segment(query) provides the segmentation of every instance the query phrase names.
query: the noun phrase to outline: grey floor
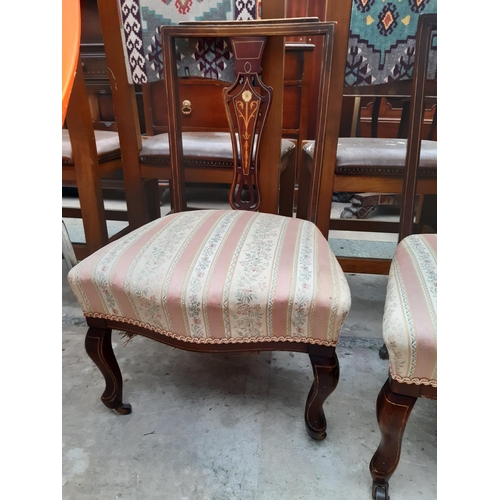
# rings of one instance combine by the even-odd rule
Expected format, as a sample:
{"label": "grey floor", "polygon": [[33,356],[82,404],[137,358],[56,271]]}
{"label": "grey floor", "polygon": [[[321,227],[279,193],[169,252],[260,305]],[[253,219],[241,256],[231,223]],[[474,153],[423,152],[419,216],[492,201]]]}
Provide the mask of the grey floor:
{"label": "grey floor", "polygon": [[[380,359],[382,317],[387,277],[371,275],[347,275],[352,296],[352,308],[343,329],[338,350],[341,374],[338,387],[324,405],[329,434],[323,442],[314,441],[306,433],[303,418],[304,405],[312,380],[312,372],[307,355],[280,352],[245,355],[220,355],[193,353],[175,349],[140,337],[126,343],[118,334],[114,333],[114,347],[124,380],[124,401],[133,405],[131,415],[117,415],[99,401],[104,385],[102,375],[84,351],[85,321],[67,283],[67,267],[62,262],[62,442],[62,495],[63,499],[182,500],[232,500],[371,499],[371,479],[368,466],[380,438],[375,412],[376,397],[387,377],[388,362]],[[429,500],[437,498],[437,402],[420,398],[415,406],[404,434],[400,463],[390,482],[391,500]]]}

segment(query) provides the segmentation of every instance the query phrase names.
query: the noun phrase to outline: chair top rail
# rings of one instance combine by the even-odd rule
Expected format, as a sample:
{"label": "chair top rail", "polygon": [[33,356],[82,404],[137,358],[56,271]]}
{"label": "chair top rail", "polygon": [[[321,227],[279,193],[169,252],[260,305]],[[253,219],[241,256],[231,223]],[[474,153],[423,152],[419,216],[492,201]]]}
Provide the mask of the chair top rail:
{"label": "chair top rail", "polygon": [[333,34],[335,22],[321,22],[315,18],[304,18],[307,20],[276,20],[273,22],[259,20],[257,21],[226,21],[216,22],[212,21],[206,22],[191,22],[183,24],[168,26],[162,26],[161,31],[172,37],[199,37],[201,33],[205,37],[220,37],[247,36],[271,36],[275,37],[284,36],[295,36],[299,34],[306,36],[311,36]]}
{"label": "chair top rail", "polygon": [[282,18],[250,20],[225,20],[187,21],[180,22],[179,25],[197,25],[202,26],[231,24],[238,23],[238,26],[255,24],[253,23],[257,22],[261,25],[265,25],[270,24],[270,25],[283,24],[296,24],[304,22],[320,22],[319,17],[303,17],[299,18]]}

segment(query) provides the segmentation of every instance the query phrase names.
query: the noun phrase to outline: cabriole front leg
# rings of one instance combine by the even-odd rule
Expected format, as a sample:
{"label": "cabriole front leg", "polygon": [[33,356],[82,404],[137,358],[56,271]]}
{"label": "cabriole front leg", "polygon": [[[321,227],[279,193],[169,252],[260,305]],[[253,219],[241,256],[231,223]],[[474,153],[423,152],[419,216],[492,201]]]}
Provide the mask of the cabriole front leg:
{"label": "cabriole front leg", "polygon": [[123,383],[121,373],[112,348],[111,341],[111,336],[112,330],[108,328],[99,328],[90,326],[85,339],[85,348],[87,353],[102,373],[104,377],[106,386],[101,398],[105,406],[116,411],[121,414],[127,414],[131,413],[131,405],[122,402],[122,395]]}
{"label": "cabriole front leg", "polygon": [[378,422],[381,434],[381,441],[370,463],[370,472],[373,480],[372,491],[372,496],[374,500],[388,500],[389,480],[396,469],[399,462],[403,435],[408,420],[412,409],[418,397],[408,396],[395,393],[391,390],[391,381],[389,377],[378,395],[376,409]]}
{"label": "cabriole front leg", "polygon": [[313,354],[309,354],[314,374],[314,380],[307,399],[305,411],[305,419],[307,432],[313,438],[317,440],[323,440],[326,436],[326,419],[324,414],[323,405],[327,398],[335,389],[338,383],[339,377],[339,367],[337,355],[334,351],[332,356],[321,356]]}

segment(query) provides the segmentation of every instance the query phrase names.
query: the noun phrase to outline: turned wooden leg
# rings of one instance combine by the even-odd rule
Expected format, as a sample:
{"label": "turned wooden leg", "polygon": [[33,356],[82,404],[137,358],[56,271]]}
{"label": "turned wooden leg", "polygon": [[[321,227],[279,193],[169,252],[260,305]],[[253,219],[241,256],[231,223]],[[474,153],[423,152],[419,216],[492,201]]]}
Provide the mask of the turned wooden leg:
{"label": "turned wooden leg", "polygon": [[309,355],[311,361],[314,374],[314,380],[306,401],[305,416],[306,428],[309,435],[314,439],[321,440],[326,437],[326,429],[327,425],[323,409],[323,405],[328,396],[334,391],[338,383],[339,377],[339,367],[337,355],[334,350],[332,357],[313,355]]}
{"label": "turned wooden leg", "polygon": [[111,341],[111,329],[107,328],[102,328],[90,327],[87,333],[85,341],[85,348],[87,353],[102,373],[105,379],[106,386],[101,398],[105,406],[116,411],[121,414],[127,414],[131,413],[131,405],[122,403],[122,393],[123,383],[121,373],[112,348]]}
{"label": "turned wooden leg", "polygon": [[388,481],[396,469],[400,458],[402,440],[405,428],[412,409],[418,397],[408,396],[395,393],[391,390],[391,379],[389,378],[384,385],[378,395],[376,409],[379,426],[382,437],[379,445],[370,463],[370,472],[373,480],[372,489],[372,496],[374,500],[389,500],[388,489],[389,491],[389,485]]}

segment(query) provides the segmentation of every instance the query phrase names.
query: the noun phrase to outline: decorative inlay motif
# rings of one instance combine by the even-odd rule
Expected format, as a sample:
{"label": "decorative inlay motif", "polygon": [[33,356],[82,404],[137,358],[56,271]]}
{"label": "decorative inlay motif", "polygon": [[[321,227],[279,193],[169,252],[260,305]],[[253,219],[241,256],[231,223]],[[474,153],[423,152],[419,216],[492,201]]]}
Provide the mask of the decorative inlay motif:
{"label": "decorative inlay motif", "polygon": [[261,60],[266,40],[266,36],[252,39],[238,38],[231,39],[234,57],[236,79],[233,85],[223,91],[230,128],[234,155],[234,174],[230,197],[230,205],[236,209],[257,210],[260,204],[260,198],[258,182],[258,156],[260,141],[260,132],[264,125],[272,95],[272,89],[264,84],[261,79]]}

